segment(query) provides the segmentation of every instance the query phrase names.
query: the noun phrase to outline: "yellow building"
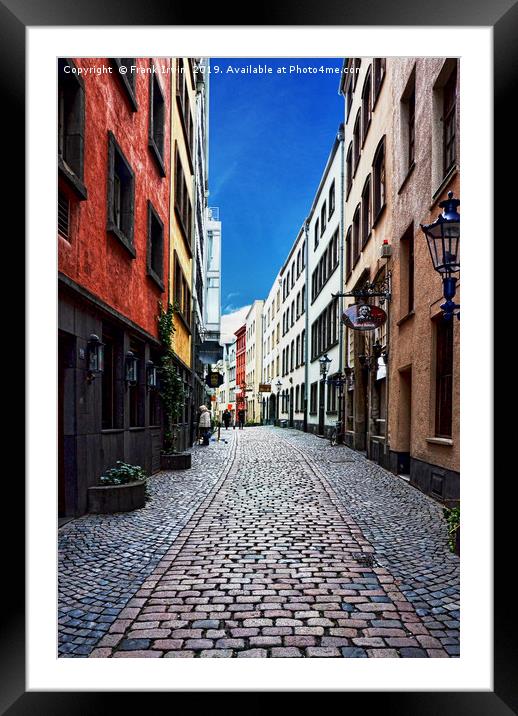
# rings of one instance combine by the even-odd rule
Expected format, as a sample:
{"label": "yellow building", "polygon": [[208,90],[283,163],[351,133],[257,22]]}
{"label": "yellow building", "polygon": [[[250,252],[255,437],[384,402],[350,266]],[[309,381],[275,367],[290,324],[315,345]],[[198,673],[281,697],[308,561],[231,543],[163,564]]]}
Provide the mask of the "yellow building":
{"label": "yellow building", "polygon": [[[177,356],[179,370],[184,382],[187,396],[189,396],[192,382],[191,378],[192,354],[192,301],[194,194],[193,183],[194,177],[195,143],[196,82],[194,58],[175,58],[173,62],[175,71],[171,74],[172,90],[171,131],[172,136],[171,149],[171,165],[170,250],[169,293],[171,302],[176,302],[174,349]],[[187,397],[184,412],[180,419],[179,441],[178,448],[183,449],[188,446],[190,423],[189,401]]]}

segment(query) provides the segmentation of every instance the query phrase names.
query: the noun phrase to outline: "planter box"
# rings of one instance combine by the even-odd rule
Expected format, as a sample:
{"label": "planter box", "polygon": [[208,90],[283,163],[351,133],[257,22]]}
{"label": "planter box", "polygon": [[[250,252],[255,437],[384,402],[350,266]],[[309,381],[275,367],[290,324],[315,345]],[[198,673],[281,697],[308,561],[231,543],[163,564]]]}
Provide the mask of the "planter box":
{"label": "planter box", "polygon": [[184,453],[179,453],[161,454],[161,470],[182,470],[191,468],[192,457],[190,452],[186,452]]}
{"label": "planter box", "polygon": [[95,514],[103,514],[119,512],[125,512],[141,508],[145,506],[146,480],[141,480],[123,485],[97,486],[88,488],[88,512]]}

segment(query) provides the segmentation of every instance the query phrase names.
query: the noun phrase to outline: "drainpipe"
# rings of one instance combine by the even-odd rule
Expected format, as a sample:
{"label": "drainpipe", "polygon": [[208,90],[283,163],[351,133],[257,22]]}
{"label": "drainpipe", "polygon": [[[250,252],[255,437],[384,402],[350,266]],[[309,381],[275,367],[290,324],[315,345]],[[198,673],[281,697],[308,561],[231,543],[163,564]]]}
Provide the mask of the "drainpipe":
{"label": "drainpipe", "polygon": [[[340,295],[339,300],[339,372],[342,376],[343,366],[343,362],[344,342],[343,338],[344,326],[342,319],[344,302],[343,291],[344,293],[344,198],[344,178],[345,174],[344,161],[344,149],[345,145],[344,138],[344,127],[341,123],[337,137],[341,144],[341,161],[340,190],[339,194],[340,206],[340,286],[339,291]],[[345,427],[343,415],[343,402],[346,389],[339,392],[338,411],[338,421],[342,423],[340,430],[342,436],[345,436]]]}

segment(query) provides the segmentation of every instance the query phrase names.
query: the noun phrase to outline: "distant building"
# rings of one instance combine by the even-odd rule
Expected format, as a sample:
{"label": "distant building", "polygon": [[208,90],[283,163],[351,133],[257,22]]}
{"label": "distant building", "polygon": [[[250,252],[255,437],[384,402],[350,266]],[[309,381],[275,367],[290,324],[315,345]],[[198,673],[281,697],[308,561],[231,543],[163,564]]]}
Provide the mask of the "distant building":
{"label": "distant building", "polygon": [[236,385],[235,389],[236,407],[236,415],[241,410],[246,410],[246,329],[246,323],[235,332],[236,340]]}
{"label": "distant building", "polygon": [[255,300],[248,311],[246,318],[246,349],[245,372],[245,380],[248,391],[246,398],[246,408],[248,421],[255,423],[259,423],[261,419],[261,396],[258,389],[262,379],[262,351],[263,347],[262,343],[263,329],[262,312],[264,300]]}

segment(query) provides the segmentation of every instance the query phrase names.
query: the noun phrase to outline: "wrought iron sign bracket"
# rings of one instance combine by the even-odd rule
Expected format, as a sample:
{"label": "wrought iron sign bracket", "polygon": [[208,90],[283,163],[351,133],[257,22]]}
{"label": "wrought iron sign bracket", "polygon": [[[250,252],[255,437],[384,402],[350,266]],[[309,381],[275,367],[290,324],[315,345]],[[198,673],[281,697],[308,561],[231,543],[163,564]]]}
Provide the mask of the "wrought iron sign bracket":
{"label": "wrought iron sign bracket", "polygon": [[362,288],[346,292],[340,292],[332,294],[333,297],[353,297],[357,299],[365,301],[372,297],[380,297],[380,305],[384,305],[385,301],[390,302],[392,297],[391,292],[391,272],[390,271],[382,282],[374,283],[366,282]]}

